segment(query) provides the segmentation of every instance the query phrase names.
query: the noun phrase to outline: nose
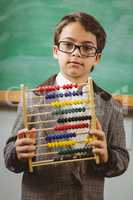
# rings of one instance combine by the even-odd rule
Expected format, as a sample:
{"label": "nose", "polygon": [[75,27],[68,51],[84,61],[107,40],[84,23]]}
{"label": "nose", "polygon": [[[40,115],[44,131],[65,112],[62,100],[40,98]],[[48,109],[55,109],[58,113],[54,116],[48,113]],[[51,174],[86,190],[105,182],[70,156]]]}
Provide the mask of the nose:
{"label": "nose", "polygon": [[76,47],[75,46],[75,50],[72,52],[72,56],[76,56],[81,57],[80,48]]}

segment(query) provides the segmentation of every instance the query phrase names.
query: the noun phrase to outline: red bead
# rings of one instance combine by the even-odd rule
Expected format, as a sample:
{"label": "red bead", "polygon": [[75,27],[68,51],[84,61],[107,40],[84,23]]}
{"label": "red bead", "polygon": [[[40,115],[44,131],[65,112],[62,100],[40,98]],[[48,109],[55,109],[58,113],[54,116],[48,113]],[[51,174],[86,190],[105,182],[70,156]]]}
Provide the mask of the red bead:
{"label": "red bead", "polygon": [[78,84],[72,84],[73,89],[74,88],[77,88],[78,86]]}
{"label": "red bead", "polygon": [[48,91],[53,91],[53,86],[48,86]]}
{"label": "red bead", "polygon": [[51,88],[54,92],[56,90],[56,86],[52,86]]}
{"label": "red bead", "polygon": [[45,90],[45,86],[41,86],[37,88],[37,91],[40,92],[44,92]]}
{"label": "red bead", "polygon": [[66,89],[69,89],[70,87],[70,85],[68,83],[66,86]]}
{"label": "red bead", "polygon": [[73,84],[70,84],[69,87],[70,89],[73,88]]}
{"label": "red bead", "polygon": [[62,88],[65,89],[66,89],[66,85],[63,85]]}
{"label": "red bead", "polygon": [[55,86],[56,90],[59,90],[61,88],[59,87],[61,86],[57,85]]}
{"label": "red bead", "polygon": [[49,92],[49,86],[45,86],[45,91],[48,92]]}

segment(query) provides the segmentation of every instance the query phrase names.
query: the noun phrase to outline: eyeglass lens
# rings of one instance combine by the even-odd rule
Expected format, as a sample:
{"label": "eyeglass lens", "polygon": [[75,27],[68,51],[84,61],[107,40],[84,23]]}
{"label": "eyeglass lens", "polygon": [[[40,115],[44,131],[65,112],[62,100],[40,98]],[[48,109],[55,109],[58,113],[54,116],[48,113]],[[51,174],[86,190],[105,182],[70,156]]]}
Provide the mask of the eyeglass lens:
{"label": "eyeglass lens", "polygon": [[72,42],[60,41],[59,44],[58,49],[59,47],[59,50],[64,52],[67,53],[73,53],[77,47],[79,50],[81,55],[83,56],[87,56],[87,57],[91,56],[95,56],[97,51],[96,47],[93,47],[89,44],[76,45],[73,43]]}

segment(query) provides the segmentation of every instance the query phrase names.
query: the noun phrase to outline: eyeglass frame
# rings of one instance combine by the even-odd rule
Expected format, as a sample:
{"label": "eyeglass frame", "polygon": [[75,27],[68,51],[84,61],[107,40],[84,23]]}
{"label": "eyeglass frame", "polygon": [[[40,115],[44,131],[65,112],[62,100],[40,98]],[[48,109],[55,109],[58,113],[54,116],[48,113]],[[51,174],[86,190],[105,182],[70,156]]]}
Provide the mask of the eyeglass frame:
{"label": "eyeglass frame", "polygon": [[[96,56],[96,55],[98,52],[98,48],[95,47],[90,45],[91,48],[95,49],[95,53],[96,54],[87,56],[82,54],[81,55],[81,51],[80,48],[84,46],[82,45],[84,44],[78,45],[72,42],[66,41],[59,41],[57,45],[57,46],[59,50],[60,51],[64,53],[72,54],[70,53],[73,53],[77,48],[79,51],[81,56],[86,57],[92,57]],[[64,51],[60,49],[60,43],[62,43],[63,42],[67,42],[72,44],[73,46],[73,50],[70,52]],[[89,46],[89,45],[88,44],[88,46]]]}

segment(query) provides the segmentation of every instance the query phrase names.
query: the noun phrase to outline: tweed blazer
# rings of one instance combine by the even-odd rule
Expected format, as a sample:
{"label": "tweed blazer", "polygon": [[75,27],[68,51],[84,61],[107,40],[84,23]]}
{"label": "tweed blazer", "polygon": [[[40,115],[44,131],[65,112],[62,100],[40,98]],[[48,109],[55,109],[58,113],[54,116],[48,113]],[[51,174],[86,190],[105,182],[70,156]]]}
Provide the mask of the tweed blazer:
{"label": "tweed blazer", "polygon": [[[97,165],[94,161],[81,161],[81,162],[41,167],[36,168],[33,173],[28,173],[28,165],[26,161],[21,161],[17,159],[15,147],[16,135],[18,131],[24,127],[22,114],[22,110],[21,101],[18,107],[17,118],[15,122],[14,126],[12,130],[12,134],[7,141],[5,146],[4,151],[5,164],[8,169],[16,173],[23,172],[22,187],[22,191],[21,200],[103,200],[104,188],[104,181],[105,177],[112,177],[120,175],[124,173],[128,166],[129,158],[125,143],[125,134],[123,124],[122,110],[119,104],[113,100],[110,94],[105,91],[99,87],[93,82],[96,109],[96,113],[97,117],[101,124],[103,130],[106,136],[109,155],[109,161],[105,164],[101,164]],[[56,75],[54,75],[41,85],[51,85],[55,84]],[[33,121],[39,120],[36,115],[32,120]],[[39,95],[34,93],[31,95]],[[36,110],[37,113],[40,110]]]}

